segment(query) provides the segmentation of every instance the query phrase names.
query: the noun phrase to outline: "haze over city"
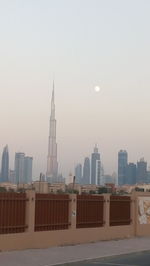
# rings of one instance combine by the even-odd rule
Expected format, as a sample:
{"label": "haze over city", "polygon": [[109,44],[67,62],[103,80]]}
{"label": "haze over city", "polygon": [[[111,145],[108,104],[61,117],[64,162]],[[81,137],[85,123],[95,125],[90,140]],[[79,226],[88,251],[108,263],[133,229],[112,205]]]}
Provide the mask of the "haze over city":
{"label": "haze over city", "polygon": [[[49,124],[51,96],[54,77],[55,83],[55,96],[59,171],[66,175],[73,170],[76,163],[83,162],[83,158],[90,155],[96,142],[98,145],[102,162],[107,173],[111,173],[117,170],[117,154],[120,149],[126,149],[129,154],[129,160],[135,162],[143,156],[150,163],[150,149],[149,138],[150,122],[149,113],[150,109],[149,102],[150,93],[149,62],[150,53],[149,49],[150,37],[148,33],[150,20],[149,15],[150,1],[119,1],[77,0],[47,1],[4,1],[0,3],[0,22],[2,26],[0,32],[0,41],[1,45],[0,56],[0,68],[1,72],[0,85],[1,90],[0,105],[0,130],[1,134],[0,143],[0,153],[6,144],[8,144],[10,153],[11,167],[14,168],[14,156],[16,151],[22,151],[34,157],[33,178],[38,177],[40,172],[46,172]],[[100,86],[100,91],[95,93],[94,86]]]}

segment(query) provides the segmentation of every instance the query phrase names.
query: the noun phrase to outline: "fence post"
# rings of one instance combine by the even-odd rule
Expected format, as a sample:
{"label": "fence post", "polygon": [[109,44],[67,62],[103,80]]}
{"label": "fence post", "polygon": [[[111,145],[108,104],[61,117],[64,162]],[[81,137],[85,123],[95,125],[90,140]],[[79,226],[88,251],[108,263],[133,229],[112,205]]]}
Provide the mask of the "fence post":
{"label": "fence post", "polygon": [[132,191],[132,194],[133,208],[134,206],[133,211],[132,217],[133,219],[134,231],[134,235],[137,236],[138,236],[138,192],[134,191],[133,193]]}
{"label": "fence post", "polygon": [[69,196],[70,200],[69,207],[69,215],[70,229],[76,229],[76,220],[77,204],[77,195],[75,194],[70,194]]}
{"label": "fence post", "polygon": [[110,224],[110,194],[104,194],[104,222],[105,222],[104,226],[106,229],[109,228]]}
{"label": "fence post", "polygon": [[27,226],[26,232],[34,233],[32,232],[34,232],[35,222],[35,191],[33,190],[27,190],[26,193],[27,198],[26,209],[26,223],[28,227]]}

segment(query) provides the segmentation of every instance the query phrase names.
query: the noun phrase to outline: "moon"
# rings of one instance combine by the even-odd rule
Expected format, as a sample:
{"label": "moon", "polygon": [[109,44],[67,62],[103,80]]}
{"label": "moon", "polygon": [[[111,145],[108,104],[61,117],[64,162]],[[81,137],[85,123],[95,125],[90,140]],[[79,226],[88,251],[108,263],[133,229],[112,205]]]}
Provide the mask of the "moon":
{"label": "moon", "polygon": [[95,86],[95,89],[94,87],[95,92],[99,92],[100,91],[100,87],[99,86]]}

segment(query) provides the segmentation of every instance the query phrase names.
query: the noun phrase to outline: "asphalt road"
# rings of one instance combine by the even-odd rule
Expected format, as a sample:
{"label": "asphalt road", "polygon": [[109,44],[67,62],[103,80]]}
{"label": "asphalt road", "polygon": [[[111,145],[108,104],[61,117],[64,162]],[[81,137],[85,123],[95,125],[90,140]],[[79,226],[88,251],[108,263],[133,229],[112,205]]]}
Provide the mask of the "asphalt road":
{"label": "asphalt road", "polygon": [[59,265],[62,266],[150,266],[150,251],[144,251],[146,252],[142,252],[126,255],[122,255],[109,258],[104,258],[79,262],[65,264]]}

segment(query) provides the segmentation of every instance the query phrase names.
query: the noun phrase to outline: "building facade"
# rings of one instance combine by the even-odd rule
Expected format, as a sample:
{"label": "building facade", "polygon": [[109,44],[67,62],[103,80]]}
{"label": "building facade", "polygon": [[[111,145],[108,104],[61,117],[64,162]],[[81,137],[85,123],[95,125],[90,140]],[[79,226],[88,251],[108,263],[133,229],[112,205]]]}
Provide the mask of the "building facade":
{"label": "building facade", "polygon": [[90,160],[87,156],[84,161],[83,172],[83,184],[90,184]]}
{"label": "building facade", "polygon": [[31,183],[32,181],[32,168],[33,158],[31,157],[25,156],[25,153],[20,153],[20,152],[15,154],[15,183],[18,184],[24,184]]}
{"label": "building facade", "polygon": [[98,152],[98,148],[95,144],[94,151],[91,156],[91,183],[92,185],[96,185],[98,181],[98,176],[99,170],[98,172],[99,164],[97,161],[100,161],[100,153]]}
{"label": "building facade", "polygon": [[137,162],[137,182],[138,184],[143,183],[147,183],[147,162],[143,160],[145,159],[143,158],[141,158],[140,161]]}
{"label": "building facade", "polygon": [[101,175],[101,161],[100,160],[96,160],[96,185],[101,185],[102,184]]}
{"label": "building facade", "polygon": [[24,182],[24,162],[25,154],[20,152],[18,153],[16,153],[15,156],[15,183],[17,184],[21,184],[19,183],[23,184]]}
{"label": "building facade", "polygon": [[33,158],[31,157],[26,156],[24,159],[24,183],[28,184],[26,183],[31,183],[32,181],[32,168]]}
{"label": "building facade", "polygon": [[6,145],[3,150],[2,158],[1,173],[1,182],[8,182],[9,180],[9,157],[8,146]]}
{"label": "building facade", "polygon": [[75,178],[75,183],[81,184],[82,182],[82,165],[81,164],[77,164],[75,168],[75,176],[76,180]]}
{"label": "building facade", "polygon": [[126,151],[124,150],[120,150],[118,153],[118,183],[120,186],[125,184],[126,182],[127,164],[128,166],[128,155]]}
{"label": "building facade", "polygon": [[127,166],[126,182],[126,184],[131,185],[137,184],[136,183],[136,164],[132,163],[129,163]]}

